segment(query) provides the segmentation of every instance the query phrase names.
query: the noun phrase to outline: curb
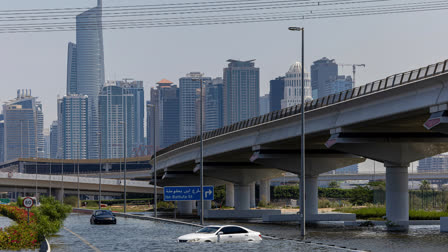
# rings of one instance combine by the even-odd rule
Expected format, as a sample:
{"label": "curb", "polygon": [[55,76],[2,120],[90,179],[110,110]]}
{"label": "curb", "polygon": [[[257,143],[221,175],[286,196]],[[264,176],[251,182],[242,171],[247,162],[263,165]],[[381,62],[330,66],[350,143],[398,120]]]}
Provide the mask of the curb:
{"label": "curb", "polygon": [[45,237],[44,241],[42,241],[40,245],[39,252],[51,252],[51,248],[48,240]]}

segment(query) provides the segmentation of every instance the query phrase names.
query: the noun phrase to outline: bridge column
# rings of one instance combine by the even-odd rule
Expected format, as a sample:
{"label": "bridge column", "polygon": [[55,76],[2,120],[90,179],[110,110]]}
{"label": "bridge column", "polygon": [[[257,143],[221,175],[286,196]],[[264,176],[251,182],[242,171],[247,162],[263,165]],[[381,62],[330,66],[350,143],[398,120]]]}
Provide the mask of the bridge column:
{"label": "bridge column", "polygon": [[235,210],[250,210],[250,184],[236,184],[234,185],[235,195]]}
{"label": "bridge column", "polygon": [[235,195],[234,188],[234,184],[232,183],[226,183],[226,201],[225,205],[229,207],[234,207],[234,193]]}
{"label": "bridge column", "polygon": [[408,185],[408,166],[398,165],[391,163],[385,162],[386,170],[386,216],[388,221],[392,222],[388,229],[392,230],[403,231],[407,230],[409,225],[409,208]]}
{"label": "bridge column", "polygon": [[305,216],[308,217],[318,214],[318,176],[306,176],[305,179]]}
{"label": "bridge column", "polygon": [[256,198],[255,191],[255,182],[251,182],[253,183],[250,183],[250,208],[254,208],[256,207],[256,203],[255,196]]}
{"label": "bridge column", "polygon": [[270,180],[268,179],[264,180],[261,180],[260,183],[260,201],[264,201],[266,203],[270,203]]}
{"label": "bridge column", "polygon": [[63,190],[61,189],[54,189],[55,199],[58,201],[62,201],[63,199],[64,193],[63,195]]}
{"label": "bridge column", "polygon": [[193,214],[192,213],[192,202],[190,201],[178,201],[178,206],[177,206],[179,215],[180,214],[189,215]]}

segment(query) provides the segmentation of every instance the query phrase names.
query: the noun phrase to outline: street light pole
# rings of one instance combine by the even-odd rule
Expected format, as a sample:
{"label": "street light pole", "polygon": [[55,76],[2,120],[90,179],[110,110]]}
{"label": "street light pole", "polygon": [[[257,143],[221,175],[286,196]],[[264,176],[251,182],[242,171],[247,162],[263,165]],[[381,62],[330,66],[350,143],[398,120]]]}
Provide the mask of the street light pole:
{"label": "street light pole", "polygon": [[204,214],[203,216],[204,210],[204,202],[203,181],[203,79],[201,75],[200,77],[196,79],[191,79],[194,81],[199,81],[200,83],[200,112],[199,110],[200,116],[200,194],[201,192],[200,201],[200,225],[204,225]]}
{"label": "street light pole", "polygon": [[79,154],[80,150],[80,144],[78,141],[78,145],[77,148],[78,146],[77,152],[78,150],[77,168],[77,190],[78,200],[78,204],[77,205],[79,209],[80,207],[80,196],[79,179],[80,179],[79,176],[80,175],[79,172],[79,166],[80,152]]}
{"label": "street light pole", "polygon": [[101,209],[101,192],[102,168],[102,137],[101,132],[98,132],[98,134],[100,137],[100,143],[99,163],[99,209]]}
{"label": "street light pole", "polygon": [[124,118],[123,117],[124,139],[124,143],[123,141],[124,149],[124,213],[126,213],[126,208],[127,204],[126,202],[127,198],[126,193],[126,189],[127,171],[127,147],[127,113],[126,108],[127,100],[127,96],[123,96],[126,98],[125,101],[123,108],[124,108],[124,114],[123,112]]}
{"label": "street light pole", "polygon": [[292,31],[302,31],[302,41],[301,50],[302,48],[301,71],[301,154],[300,177],[300,207],[301,233],[301,237],[304,238],[306,233],[305,232],[305,226],[306,222],[305,217],[305,162],[305,109],[304,111],[305,103],[305,94],[304,71],[304,27],[289,27],[288,29]]}
{"label": "street light pole", "polygon": [[155,118],[156,112],[156,108],[154,104],[147,104],[148,109],[150,107],[154,108],[153,109],[153,120],[154,124],[153,131],[153,161],[154,159],[153,166],[153,170],[154,198],[154,216],[157,217],[157,181],[156,170],[157,162],[156,143],[156,123]]}

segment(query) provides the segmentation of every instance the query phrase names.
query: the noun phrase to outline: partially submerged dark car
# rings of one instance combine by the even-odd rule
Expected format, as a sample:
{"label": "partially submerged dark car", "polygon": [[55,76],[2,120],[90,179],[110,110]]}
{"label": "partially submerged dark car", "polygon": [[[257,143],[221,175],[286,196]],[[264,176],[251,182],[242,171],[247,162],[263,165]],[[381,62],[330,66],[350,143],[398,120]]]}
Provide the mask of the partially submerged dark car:
{"label": "partially submerged dark car", "polygon": [[114,214],[109,210],[95,210],[92,214],[90,221],[91,224],[116,224],[116,219]]}

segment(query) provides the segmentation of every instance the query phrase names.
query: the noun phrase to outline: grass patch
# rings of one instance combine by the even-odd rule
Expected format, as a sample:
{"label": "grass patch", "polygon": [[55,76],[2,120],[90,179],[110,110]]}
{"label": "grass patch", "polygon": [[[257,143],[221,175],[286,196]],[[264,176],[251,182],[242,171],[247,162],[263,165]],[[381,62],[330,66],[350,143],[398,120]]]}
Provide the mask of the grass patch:
{"label": "grass patch", "polygon": [[[357,219],[374,220],[382,220],[384,216],[386,216],[386,207],[368,207],[366,208],[339,208],[335,210],[337,212],[352,213],[356,214]],[[442,211],[437,211],[415,210],[409,210],[409,220],[438,220],[442,217],[448,217],[448,212]]]}

